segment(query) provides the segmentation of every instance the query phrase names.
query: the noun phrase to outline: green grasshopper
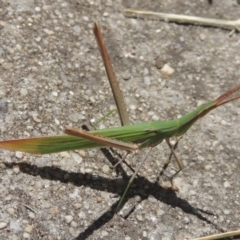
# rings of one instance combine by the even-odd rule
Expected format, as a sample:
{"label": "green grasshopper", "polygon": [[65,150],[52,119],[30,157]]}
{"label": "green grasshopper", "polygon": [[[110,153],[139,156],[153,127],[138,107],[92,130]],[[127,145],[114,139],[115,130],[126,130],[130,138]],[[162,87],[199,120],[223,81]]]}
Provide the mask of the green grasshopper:
{"label": "green grasshopper", "polygon": [[228,97],[240,89],[240,85],[239,85],[233,89],[228,91],[213,101],[203,104],[191,112],[177,119],[165,121],[159,121],[145,122],[132,125],[122,126],[90,131],[89,132],[82,130],[68,127],[64,132],[69,135],[40,137],[34,138],[20,139],[4,141],[0,142],[0,147],[9,150],[27,152],[25,153],[44,154],[55,153],[65,151],[80,149],[85,149],[107,147],[114,147],[128,151],[133,151],[148,147],[154,147],[159,144],[164,140],[169,141],[170,138],[182,136],[196,121],[204,116],[209,112],[214,109],[229,102],[239,99],[240,96],[235,97],[227,100]]}
{"label": "green grasshopper", "polygon": [[[177,119],[164,121],[159,121],[145,122],[132,125],[128,125],[98,130],[88,131],[68,127],[64,132],[68,135],[56,136],[51,136],[12,140],[4,141],[0,142],[0,148],[15,151],[20,151],[35,154],[46,154],[79,149],[85,149],[107,147],[115,147],[130,152],[145,148],[149,148],[149,150],[141,163],[130,180],[117,208],[117,212],[120,205],[133,180],[142,164],[143,164],[152,148],[159,144],[164,140],[166,141],[179,166],[179,170],[172,176],[171,180],[172,188],[176,190],[176,188],[173,184],[172,180],[174,176],[182,170],[182,165],[177,157],[173,147],[170,143],[170,138],[174,137],[178,138],[185,134],[192,125],[199,119],[203,117],[212,110],[229,102],[239,99],[240,95],[231,98],[229,97],[240,89],[240,84],[234,88],[221,95],[217,99],[201,105],[193,111]],[[106,66],[109,60],[104,54],[106,54],[105,50],[100,50],[109,76],[109,68],[113,67]],[[99,40],[97,44],[104,45],[104,43]],[[96,35],[97,28],[96,24],[94,30]]]}

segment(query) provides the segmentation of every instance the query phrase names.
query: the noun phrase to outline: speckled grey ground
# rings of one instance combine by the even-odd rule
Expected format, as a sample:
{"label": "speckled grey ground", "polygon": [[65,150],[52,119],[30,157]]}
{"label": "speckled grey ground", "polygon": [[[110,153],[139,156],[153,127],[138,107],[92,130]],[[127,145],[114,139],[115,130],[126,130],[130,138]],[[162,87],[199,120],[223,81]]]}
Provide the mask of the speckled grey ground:
{"label": "speckled grey ground", "polygon": [[[25,138],[31,136],[62,134],[65,127],[71,125],[80,128],[82,124],[89,124],[90,120],[98,119],[115,106],[103,66],[92,31],[93,23],[97,20],[101,25],[114,67],[129,108],[132,123],[156,119],[172,119],[192,110],[199,104],[214,99],[224,92],[240,83],[240,42],[239,33],[229,37],[229,32],[221,29],[179,25],[147,20],[125,18],[122,11],[125,7],[174,13],[229,19],[238,19],[240,15],[240,7],[236,5],[236,1],[213,1],[212,7],[205,1],[142,1],[66,1],[0,0],[0,139]],[[1,196],[0,201],[0,239],[126,239],[192,239],[196,237],[238,229],[240,220],[240,149],[240,100],[214,111],[196,124],[184,137],[180,143],[178,153],[186,169],[177,177],[175,184],[181,189],[177,194],[163,189],[155,182],[169,152],[165,143],[156,147],[140,172],[139,177],[131,189],[126,203],[118,216],[113,217],[111,209],[118,200],[126,185],[127,177],[132,174],[127,165],[112,171],[108,158],[100,150],[80,151],[40,156],[5,151],[1,150],[0,179]],[[165,62],[175,70],[174,74],[168,77],[163,76],[159,67]],[[120,124],[116,114],[102,123],[100,127],[116,126]],[[144,152],[128,157],[128,162],[134,169]],[[169,175],[177,169],[174,161],[165,173]],[[111,155],[116,162],[119,154],[124,154],[118,151]]]}

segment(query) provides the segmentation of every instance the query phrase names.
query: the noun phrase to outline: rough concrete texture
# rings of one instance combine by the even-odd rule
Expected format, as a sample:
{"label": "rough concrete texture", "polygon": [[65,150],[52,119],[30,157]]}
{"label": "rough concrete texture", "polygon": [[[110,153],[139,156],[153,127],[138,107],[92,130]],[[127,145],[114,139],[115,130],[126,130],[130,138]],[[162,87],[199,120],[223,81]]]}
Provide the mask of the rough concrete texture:
{"label": "rough concrete texture", "polygon": [[[149,20],[124,18],[123,9],[129,7],[137,9],[236,20],[240,15],[240,6],[234,1],[213,1],[212,6],[206,1],[176,1],[172,0],[160,1],[122,1],[48,0],[42,1],[24,0],[18,1],[0,0],[0,140],[62,134],[65,127],[70,125],[79,128],[83,125],[100,118],[115,106],[105,71],[92,31],[93,23],[97,21],[101,26],[114,68],[126,101],[132,123],[145,121],[173,119],[193,110],[200,104],[214,99],[240,83],[240,34],[229,35],[229,31],[216,28],[186,25]],[[159,185],[178,169],[174,160],[158,182],[159,173],[169,153],[168,148],[164,142],[155,148],[139,173],[119,214],[115,217],[112,211],[124,190],[132,170],[125,164],[115,169],[111,169],[112,163],[118,161],[123,152],[117,150],[104,155],[99,149],[67,152],[41,156],[1,150],[0,179],[0,239],[126,239],[189,239],[238,229],[240,220],[240,148],[240,100],[213,111],[193,126],[179,143],[177,153],[186,168],[175,178],[175,184],[181,189],[176,193],[164,189]],[[141,151],[128,157],[127,163],[135,169],[145,152]],[[119,126],[120,122],[116,114],[101,123],[99,127]]]}

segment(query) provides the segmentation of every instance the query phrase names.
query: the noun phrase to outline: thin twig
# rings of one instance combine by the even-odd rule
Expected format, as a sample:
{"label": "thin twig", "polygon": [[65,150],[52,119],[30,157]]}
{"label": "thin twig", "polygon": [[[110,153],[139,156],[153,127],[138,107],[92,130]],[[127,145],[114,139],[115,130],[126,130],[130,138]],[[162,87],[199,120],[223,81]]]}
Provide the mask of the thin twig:
{"label": "thin twig", "polygon": [[240,19],[236,20],[225,20],[219,19],[207,18],[192,16],[174,14],[162,13],[155,12],[149,11],[140,11],[132,9],[124,9],[124,13],[126,17],[144,18],[157,20],[161,20],[170,22],[174,22],[187,24],[200,25],[205,26],[216,27],[225,29],[236,30],[240,32]]}
{"label": "thin twig", "polygon": [[36,214],[37,214],[37,211],[28,205],[24,204],[22,204],[22,205]]}
{"label": "thin twig", "polygon": [[224,233],[211,235],[209,236],[199,238],[193,239],[196,240],[207,240],[226,239],[228,237],[233,237],[240,236],[240,230],[235,230],[237,231],[232,231]]}

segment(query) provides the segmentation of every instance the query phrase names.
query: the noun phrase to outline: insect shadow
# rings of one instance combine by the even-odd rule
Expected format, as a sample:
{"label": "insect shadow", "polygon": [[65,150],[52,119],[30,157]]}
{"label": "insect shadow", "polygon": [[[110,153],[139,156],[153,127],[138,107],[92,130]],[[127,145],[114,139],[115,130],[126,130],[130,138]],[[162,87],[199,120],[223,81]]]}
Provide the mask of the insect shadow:
{"label": "insect shadow", "polygon": [[[78,187],[86,186],[99,191],[104,191],[121,196],[123,191],[125,190],[125,184],[119,184],[119,179],[111,179],[100,176],[97,176],[87,173],[68,172],[60,168],[51,166],[41,167],[24,162],[25,163],[14,162],[10,163],[5,161],[6,168],[12,168],[13,166],[18,165],[22,173],[34,176],[39,176],[43,179],[47,179],[51,181],[59,181],[63,183],[70,183]],[[174,208],[178,207],[184,212],[195,216],[201,220],[219,229],[214,223],[206,218],[203,214],[214,215],[214,214],[192,206],[188,201],[177,196],[175,192],[171,190],[167,190],[163,188],[157,183],[150,182],[148,179],[142,176],[138,176],[135,180],[134,189],[132,189],[124,200],[122,206],[131,199],[138,195],[142,201],[146,199],[151,195],[160,201]],[[96,219],[83,231],[76,238],[77,240],[86,239],[93,234],[93,232],[99,229],[104,225],[112,220],[115,215],[115,211],[119,200],[114,203],[100,216]],[[106,149],[102,149],[103,153],[108,159],[112,157],[110,152]],[[128,182],[129,178],[127,174],[123,174],[124,181]],[[134,211],[135,207],[131,208],[133,209],[123,218],[127,219],[130,214]],[[119,164],[120,172],[125,172]],[[116,160],[109,160],[114,164]],[[68,174],[68,179],[63,177]],[[143,192],[143,186],[145,187]]]}

